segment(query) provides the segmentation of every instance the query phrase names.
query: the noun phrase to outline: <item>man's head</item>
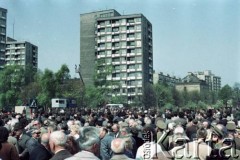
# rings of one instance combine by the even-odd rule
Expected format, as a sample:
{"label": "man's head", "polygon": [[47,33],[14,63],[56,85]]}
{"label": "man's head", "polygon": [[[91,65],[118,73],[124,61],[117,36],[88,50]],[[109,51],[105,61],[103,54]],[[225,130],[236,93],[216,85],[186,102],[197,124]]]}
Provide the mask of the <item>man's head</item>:
{"label": "man's head", "polygon": [[207,135],[207,130],[203,127],[202,127],[198,129],[197,132],[197,138],[200,139],[206,139]]}
{"label": "man's head", "polygon": [[32,131],[32,137],[36,139],[40,138],[40,134],[41,134],[40,130],[36,130]]}
{"label": "man's head", "polygon": [[55,153],[56,150],[60,149],[64,149],[67,141],[67,136],[61,131],[55,131],[51,133],[49,142],[50,148],[53,153]]}
{"label": "man's head", "polygon": [[99,128],[94,127],[90,126],[85,127],[81,128],[80,133],[79,141],[79,145],[82,150],[84,150],[94,153],[95,155],[99,155],[99,146],[100,148],[99,142],[100,144],[100,139],[99,137],[100,133]]}
{"label": "man's head", "polygon": [[115,123],[112,127],[112,131],[115,133],[119,132],[119,126],[116,124]]}
{"label": "man's head", "polygon": [[100,135],[99,136],[101,139],[105,137],[105,136],[108,132],[107,128],[103,127],[101,127],[100,130]]}
{"label": "man's head", "polygon": [[43,135],[42,133],[41,140],[41,144],[47,148],[48,149],[50,149],[49,142],[49,134],[48,133],[44,133]]}
{"label": "man's head", "polygon": [[36,129],[40,129],[41,128],[41,124],[38,120],[34,120],[36,121],[33,121],[33,128]]}
{"label": "man's head", "polygon": [[125,140],[120,138],[115,138],[117,139],[112,140],[111,144],[111,148],[113,152],[118,154],[123,153],[124,153],[125,147]]}

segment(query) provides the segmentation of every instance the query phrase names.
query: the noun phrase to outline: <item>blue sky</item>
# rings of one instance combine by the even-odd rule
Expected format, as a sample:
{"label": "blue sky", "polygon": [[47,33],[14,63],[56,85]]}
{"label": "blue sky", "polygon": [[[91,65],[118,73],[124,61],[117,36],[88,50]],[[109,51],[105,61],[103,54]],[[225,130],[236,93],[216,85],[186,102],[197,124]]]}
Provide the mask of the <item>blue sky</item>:
{"label": "blue sky", "polygon": [[155,72],[161,72],[183,78],[189,72],[211,70],[216,75],[222,77],[222,86],[226,84],[232,85],[236,82],[240,82],[240,0],[0,0],[0,6],[4,8],[8,9],[7,35],[13,38],[13,22],[14,24],[14,38],[18,40],[26,40],[38,46],[39,50],[39,67],[42,71],[46,68],[56,71],[60,68],[62,64],[67,64],[71,71],[72,77],[79,77],[74,72],[74,65],[80,63],[80,14],[95,11],[109,9],[115,9],[121,14],[127,14],[142,13],[152,23],[153,29],[153,60]]}

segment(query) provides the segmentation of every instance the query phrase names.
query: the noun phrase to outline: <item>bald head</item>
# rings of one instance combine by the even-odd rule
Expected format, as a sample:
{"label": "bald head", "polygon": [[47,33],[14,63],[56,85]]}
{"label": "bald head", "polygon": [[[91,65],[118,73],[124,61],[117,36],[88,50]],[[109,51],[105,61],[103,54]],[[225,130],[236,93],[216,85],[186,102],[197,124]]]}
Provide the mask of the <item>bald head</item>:
{"label": "bald head", "polygon": [[41,142],[43,145],[47,145],[49,142],[49,134],[47,133],[43,133],[45,134],[42,134],[41,138]]}
{"label": "bald head", "polygon": [[124,153],[125,147],[125,140],[120,138],[118,138],[114,139],[111,143],[111,148],[114,153]]}

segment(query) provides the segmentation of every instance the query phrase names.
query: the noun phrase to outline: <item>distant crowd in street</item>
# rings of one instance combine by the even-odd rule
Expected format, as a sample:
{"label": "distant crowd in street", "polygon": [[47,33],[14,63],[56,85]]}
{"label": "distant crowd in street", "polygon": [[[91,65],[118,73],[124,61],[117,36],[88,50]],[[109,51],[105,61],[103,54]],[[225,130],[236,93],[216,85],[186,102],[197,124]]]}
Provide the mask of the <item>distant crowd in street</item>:
{"label": "distant crowd in street", "polygon": [[123,108],[109,108],[103,107],[100,109],[79,109],[50,111],[46,112],[42,111],[33,113],[29,120],[25,113],[1,113],[0,118],[0,160],[7,160],[89,160],[130,160],[134,159],[141,160],[160,159],[158,160],[171,159],[198,159],[203,160],[208,159],[210,160],[215,159],[219,160],[224,159],[240,159],[240,133],[238,120],[234,118],[233,113],[240,111],[227,108],[200,110],[182,110],[174,111],[169,109],[162,112],[151,109],[146,110],[138,108],[131,109]]}

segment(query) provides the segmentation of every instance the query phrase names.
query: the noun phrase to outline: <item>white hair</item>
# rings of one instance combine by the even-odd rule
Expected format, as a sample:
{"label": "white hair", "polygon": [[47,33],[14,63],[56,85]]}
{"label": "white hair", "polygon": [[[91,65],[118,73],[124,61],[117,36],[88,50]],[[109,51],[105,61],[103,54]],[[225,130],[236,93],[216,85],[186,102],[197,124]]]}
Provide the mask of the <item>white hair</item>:
{"label": "white hair", "polygon": [[80,121],[78,120],[74,121],[74,124],[80,126],[81,128],[82,125]]}
{"label": "white hair", "polygon": [[144,121],[146,125],[150,125],[152,122],[152,121],[149,117],[145,117]]}
{"label": "white hair", "polygon": [[115,138],[117,139],[112,140],[111,144],[111,148],[114,153],[124,153],[125,147],[125,140],[120,138]]}
{"label": "white hair", "polygon": [[100,137],[100,132],[99,128],[94,127],[90,126],[86,126],[88,127],[84,127],[80,129],[79,145],[82,150],[87,150],[91,149],[94,144],[99,144],[100,140],[99,135]]}
{"label": "white hair", "polygon": [[50,141],[52,141],[55,145],[59,146],[63,146],[64,147],[67,141],[67,137],[66,134],[61,131],[55,131],[51,133],[50,137]]}

